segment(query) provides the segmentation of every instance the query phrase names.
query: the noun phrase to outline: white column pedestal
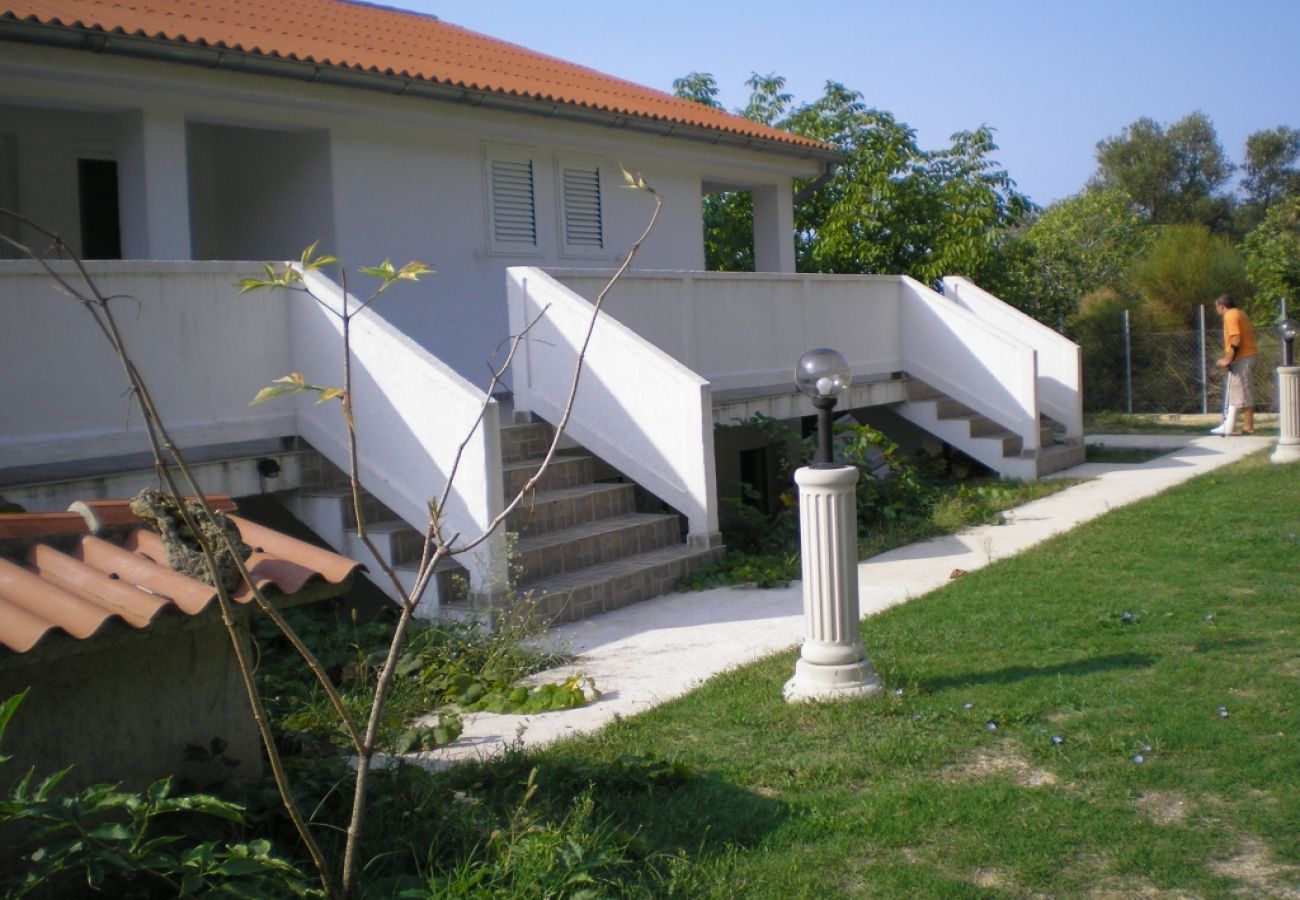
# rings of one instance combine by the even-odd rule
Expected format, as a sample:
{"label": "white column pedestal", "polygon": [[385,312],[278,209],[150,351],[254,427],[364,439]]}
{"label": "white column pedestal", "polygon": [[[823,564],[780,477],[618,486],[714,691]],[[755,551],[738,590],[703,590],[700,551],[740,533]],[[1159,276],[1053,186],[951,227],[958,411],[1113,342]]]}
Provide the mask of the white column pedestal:
{"label": "white column pedestal", "polygon": [[785,684],[784,695],[788,702],[841,699],[870,695],[882,689],[880,680],[873,672],[860,637],[860,614],[857,572],[856,503],[855,486],[859,471],[850,465],[831,468],[804,467],[794,473],[800,496],[802,570],[806,637],[793,677]]}
{"label": "white column pedestal", "polygon": [[1270,458],[1273,463],[1285,463],[1300,460],[1300,367],[1294,366],[1277,368],[1279,421],[1279,439],[1276,449]]}

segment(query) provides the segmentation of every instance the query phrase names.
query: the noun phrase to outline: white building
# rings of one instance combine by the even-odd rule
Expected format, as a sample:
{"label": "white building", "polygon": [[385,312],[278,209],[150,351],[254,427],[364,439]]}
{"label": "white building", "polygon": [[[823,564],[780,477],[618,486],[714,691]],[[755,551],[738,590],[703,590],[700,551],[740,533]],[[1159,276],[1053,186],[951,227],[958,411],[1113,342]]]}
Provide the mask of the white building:
{"label": "white building", "polygon": [[[428,498],[445,489],[458,446],[486,402],[487,413],[462,456],[444,513],[448,533],[470,535],[496,515],[536,436],[502,432],[498,405],[482,392],[510,337],[543,311],[509,377],[516,415],[555,419],[593,295],[647,221],[652,205],[644,193],[622,190],[621,168],[642,173],[664,199],[663,214],[599,327],[570,432],[580,443],[686,518],[686,544],[662,518],[637,520],[627,494],[613,507],[624,536],[605,539],[566,506],[589,467],[537,504],[520,543],[538,589],[571,596],[566,614],[579,615],[657,592],[718,547],[713,423],[753,413],[804,415],[787,375],[802,350],[827,343],[845,352],[861,382],[848,406],[886,406],[1009,476],[1034,477],[1045,467],[1053,431],[1075,455],[1081,428],[1077,349],[960,279],[941,296],[905,278],[794,276],[792,182],[823,175],[838,157],[824,145],[411,13],[333,0],[250,7],[235,0],[103,4],[82,0],[29,0],[0,4],[0,203],[65,236],[91,265],[105,289],[137,298],[118,312],[180,444],[216,458],[215,448],[295,438],[344,467],[347,447],[336,408],[287,403],[248,407],[254,391],[291,370],[323,385],[338,382],[337,320],[302,295],[235,297],[234,281],[257,270],[240,260],[293,259],[312,241],[355,267],[417,258],[438,268],[436,277],[392,290],[356,324],[357,402],[363,439],[362,483],[400,520],[421,527]],[[34,263],[0,261],[0,298],[8,325],[0,491],[59,480],[58,467],[110,472],[110,461],[143,449],[138,422],[128,422],[112,360],[79,310],[53,296]],[[720,189],[752,192],[758,276],[703,275],[701,197]],[[464,559],[476,594],[493,594],[505,576],[504,544],[498,537]],[[606,545],[646,558],[649,574],[576,576],[565,555],[604,565]],[[297,498],[297,510],[335,544],[348,542],[345,525],[322,498]],[[35,231],[0,219],[0,231],[31,245]],[[25,488],[28,502],[55,502],[58,490]],[[593,488],[582,502],[599,507],[605,489]]]}

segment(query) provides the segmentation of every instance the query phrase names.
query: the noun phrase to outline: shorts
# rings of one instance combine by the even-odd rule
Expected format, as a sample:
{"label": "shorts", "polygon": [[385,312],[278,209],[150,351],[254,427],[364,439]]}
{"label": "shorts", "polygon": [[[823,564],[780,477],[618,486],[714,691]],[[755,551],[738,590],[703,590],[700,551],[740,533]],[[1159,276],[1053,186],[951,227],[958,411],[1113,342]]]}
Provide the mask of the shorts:
{"label": "shorts", "polygon": [[1228,403],[1239,408],[1250,408],[1254,406],[1253,393],[1253,375],[1258,356],[1254,354],[1250,356],[1235,359],[1229,363],[1228,369],[1231,374],[1229,389]]}

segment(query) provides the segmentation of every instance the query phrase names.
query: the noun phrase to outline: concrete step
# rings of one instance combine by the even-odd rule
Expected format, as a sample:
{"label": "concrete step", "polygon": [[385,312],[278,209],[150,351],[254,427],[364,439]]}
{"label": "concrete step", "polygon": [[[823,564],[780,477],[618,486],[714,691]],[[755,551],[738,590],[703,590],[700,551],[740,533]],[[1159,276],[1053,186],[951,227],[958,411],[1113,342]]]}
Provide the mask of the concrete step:
{"label": "concrete step", "polygon": [[528,537],[585,524],[596,520],[635,512],[635,486],[629,483],[595,483],[535,493],[533,497],[524,499],[507,517],[506,529],[523,537]]}
{"label": "concrete step", "polygon": [[1069,442],[1056,444],[1041,448],[1036,460],[1038,474],[1042,476],[1062,471],[1086,463],[1086,447],[1080,438]]}
{"label": "concrete step", "polygon": [[553,431],[549,424],[541,422],[503,425],[500,430],[501,451],[503,464],[544,457],[552,439]]}
{"label": "concrete step", "polygon": [[718,561],[722,548],[700,550],[685,544],[674,545],[521,585],[520,592],[529,596],[541,621],[552,623],[575,621],[674,591],[677,582],[692,572]]}
{"label": "concrete step", "polygon": [[[588,484],[593,480],[594,465],[592,457],[581,455],[556,455],[535,487],[535,491],[542,492]],[[503,479],[504,499],[513,498],[523,486],[540,468],[541,459],[531,458],[503,464]]]}
{"label": "concrete step", "polygon": [[[304,498],[317,499],[326,502],[337,501],[343,528],[356,530],[356,518],[351,489],[348,485],[340,486],[304,492]],[[378,522],[399,520],[399,517],[372,495],[363,489],[361,493],[361,512],[368,526]]]}
{"label": "concrete step", "polygon": [[[394,518],[378,521],[367,521],[366,527],[367,535],[386,561],[395,565],[420,562],[424,549],[424,535],[400,519]],[[359,530],[353,526],[345,528],[346,540],[361,541]]]}
{"label": "concrete step", "polygon": [[633,513],[617,517],[600,519],[585,524],[521,539],[517,542],[512,567],[520,572],[520,591],[526,590],[528,582],[611,562],[619,559],[681,543],[680,525],[677,515]]}

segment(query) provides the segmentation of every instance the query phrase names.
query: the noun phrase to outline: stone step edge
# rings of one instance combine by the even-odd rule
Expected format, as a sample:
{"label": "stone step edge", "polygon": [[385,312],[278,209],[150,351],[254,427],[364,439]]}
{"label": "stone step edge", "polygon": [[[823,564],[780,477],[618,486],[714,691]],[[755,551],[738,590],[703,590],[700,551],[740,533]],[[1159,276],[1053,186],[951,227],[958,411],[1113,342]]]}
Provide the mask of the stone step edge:
{"label": "stone step edge", "polygon": [[533,581],[521,582],[515,590],[520,596],[529,595],[540,596],[582,589],[622,576],[652,569],[664,565],[698,559],[702,566],[716,557],[718,548],[701,549],[682,543],[633,555],[609,562]]}
{"label": "stone step edge", "polygon": [[597,519],[584,524],[556,530],[518,539],[514,549],[516,554],[521,555],[528,552],[552,550],[575,541],[597,536],[656,524],[660,522],[673,520],[677,518],[676,514],[634,512],[602,519]]}

